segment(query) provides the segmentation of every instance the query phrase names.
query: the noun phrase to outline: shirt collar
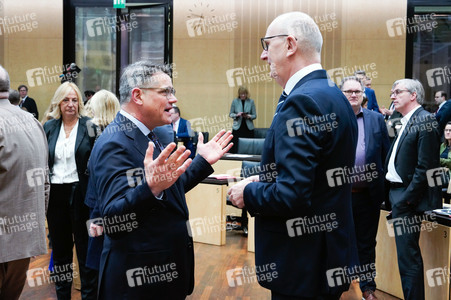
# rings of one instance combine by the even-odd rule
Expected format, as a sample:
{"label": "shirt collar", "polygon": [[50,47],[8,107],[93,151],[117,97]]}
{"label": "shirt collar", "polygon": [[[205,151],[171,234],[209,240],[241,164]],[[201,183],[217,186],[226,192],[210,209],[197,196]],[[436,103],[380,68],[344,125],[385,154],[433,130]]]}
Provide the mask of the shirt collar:
{"label": "shirt collar", "polygon": [[321,64],[319,63],[315,63],[305,67],[298,71],[290,77],[285,86],[284,90],[288,96],[290,94],[292,90],[299,81],[304,77],[310,73],[317,70],[321,70],[322,68]]}
{"label": "shirt collar", "polygon": [[444,101],[439,105],[438,109],[441,109],[442,107],[446,102],[446,100]]}
{"label": "shirt collar", "polygon": [[363,109],[364,108],[360,107],[359,111],[356,115],[357,118],[362,117],[363,117]]}
{"label": "shirt collar", "polygon": [[146,136],[150,133],[150,129],[147,128],[144,124],[134,117],[125,111],[126,110],[121,109],[120,111],[120,115],[121,114],[127,118],[139,128],[142,133]]}

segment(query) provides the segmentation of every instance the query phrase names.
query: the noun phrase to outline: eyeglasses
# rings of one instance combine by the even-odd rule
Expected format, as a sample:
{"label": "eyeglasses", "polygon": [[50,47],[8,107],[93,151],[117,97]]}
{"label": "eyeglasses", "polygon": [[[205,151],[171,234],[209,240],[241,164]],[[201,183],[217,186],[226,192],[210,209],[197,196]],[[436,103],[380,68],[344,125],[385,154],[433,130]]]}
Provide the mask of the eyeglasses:
{"label": "eyeglasses", "polygon": [[277,35],[266,37],[261,38],[261,44],[264,51],[267,51],[268,50],[268,46],[269,46],[267,42],[264,40],[271,39],[277,37],[286,37],[290,35],[286,34],[279,34],[281,35]]}
{"label": "eyeglasses", "polygon": [[172,87],[161,88],[143,87],[138,87],[141,89],[153,89],[158,90],[158,93],[161,93],[165,95],[167,99],[170,99],[171,95],[175,96],[176,92],[176,90]]}
{"label": "eyeglasses", "polygon": [[408,92],[410,93],[410,91],[406,89],[402,90],[397,90],[399,89],[395,90],[390,93],[390,97],[392,97],[393,94],[395,97],[402,93],[407,91]]}
{"label": "eyeglasses", "polygon": [[362,93],[362,91],[360,90],[347,90],[342,92],[348,96],[351,96],[354,92],[356,96],[360,96]]}

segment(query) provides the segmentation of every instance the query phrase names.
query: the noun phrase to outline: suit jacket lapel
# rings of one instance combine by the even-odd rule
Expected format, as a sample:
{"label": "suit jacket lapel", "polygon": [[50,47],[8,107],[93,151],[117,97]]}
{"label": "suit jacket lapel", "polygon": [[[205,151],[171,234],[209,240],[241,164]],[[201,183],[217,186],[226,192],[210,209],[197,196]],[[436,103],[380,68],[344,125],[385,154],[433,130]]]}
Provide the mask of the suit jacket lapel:
{"label": "suit jacket lapel", "polygon": [[370,141],[371,143],[370,137],[371,133],[370,130],[372,123],[371,125],[369,114],[367,110],[365,109],[363,109],[363,115],[364,131],[365,137],[364,135],[365,149],[365,157],[367,162],[369,161],[369,157],[368,156],[370,152],[369,150],[370,148]]}
{"label": "suit jacket lapel", "polygon": [[250,107],[250,102],[249,100],[245,100],[244,105],[244,111],[242,112],[249,112],[249,114],[251,110]]}
{"label": "suit jacket lapel", "polygon": [[49,165],[50,171],[53,167],[55,155],[55,153],[56,143],[58,139],[59,133],[62,123],[62,118],[55,120],[53,126],[50,131],[50,138],[48,142],[49,144],[49,161],[51,165]]}
{"label": "suit jacket lapel", "polygon": [[79,121],[77,135],[75,145],[75,149],[74,153],[76,153],[82,141],[86,135],[86,131],[87,129],[85,125],[86,125],[86,119],[88,118],[83,117],[79,119]]}
{"label": "suit jacket lapel", "polygon": [[402,135],[399,140],[397,150],[399,150],[405,138],[410,131],[411,126],[416,122],[417,115],[424,109],[421,107],[417,109],[411,117],[405,127]]}

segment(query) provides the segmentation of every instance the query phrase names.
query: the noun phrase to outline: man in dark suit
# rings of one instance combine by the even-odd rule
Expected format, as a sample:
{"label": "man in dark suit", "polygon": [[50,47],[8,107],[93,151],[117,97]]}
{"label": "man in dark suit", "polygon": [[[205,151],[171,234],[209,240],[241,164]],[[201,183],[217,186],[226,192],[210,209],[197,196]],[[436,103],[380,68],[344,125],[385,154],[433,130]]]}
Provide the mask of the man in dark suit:
{"label": "man in dark suit", "polygon": [[[364,90],[364,94],[368,100],[368,102],[367,109],[373,111],[378,112],[379,114],[380,111],[375,94],[375,92],[372,88],[368,87],[364,84]],[[366,72],[362,70],[358,70],[353,74],[357,77],[364,83],[367,79]]]}
{"label": "man in dark suit", "polygon": [[447,123],[451,120],[451,101],[447,101],[447,94],[443,91],[437,91],[435,94],[435,101],[437,105],[439,105],[438,109],[435,116],[436,119],[439,124],[439,126],[441,134],[443,134],[445,128]]}
{"label": "man in dark suit", "polygon": [[424,101],[424,89],[419,81],[410,79],[400,79],[393,84],[391,96],[397,110],[404,116],[402,120],[402,127],[395,141],[390,148],[386,161],[386,178],[390,183],[389,198],[392,208],[393,225],[397,227],[395,235],[399,270],[401,277],[404,299],[424,299],[424,284],[423,263],[419,243],[422,215],[426,211],[441,208],[441,187],[429,183],[436,181],[434,177],[440,165],[439,159],[440,135],[437,122],[432,114],[424,110],[421,106]]}
{"label": "man in dark suit", "polygon": [[363,297],[367,300],[372,300],[377,299],[374,293],[376,289],[376,284],[374,280],[375,273],[375,256],[376,238],[380,214],[380,207],[381,203],[384,199],[384,165],[386,157],[390,144],[387,128],[382,115],[378,113],[362,108],[363,94],[364,85],[356,76],[351,76],[343,79],[340,88],[348,99],[356,116],[358,125],[358,139],[356,153],[354,178],[352,188],[352,205],[359,258],[361,268],[368,268],[374,270],[370,277],[360,281],[361,290],[363,291]]}
{"label": "man in dark suit", "polygon": [[22,101],[19,106],[22,108],[25,108],[28,112],[33,114],[33,116],[37,119],[39,119],[39,115],[36,103],[34,99],[29,97],[28,96],[28,87],[25,85],[20,85],[18,88],[19,93],[22,100]]}
{"label": "man in dark suit", "polygon": [[314,299],[321,297],[338,299],[342,291],[346,290],[351,281],[346,272],[358,263],[351,203],[351,185],[347,177],[336,178],[338,174],[353,167],[357,140],[357,122],[348,100],[334,84],[330,84],[327,74],[320,64],[322,37],[318,27],[309,15],[299,12],[291,12],[277,17],[268,27],[265,37],[261,39],[263,50],[261,58],[270,64],[270,74],[284,89],[265,140],[259,177],[251,177],[233,186],[228,192],[230,201],[240,208],[245,206],[251,215],[255,217],[255,253],[256,267],[273,266],[277,275],[267,280],[258,275],[259,284],[271,290],[273,299]]}
{"label": "man in dark suit", "polygon": [[379,110],[382,115],[384,115],[384,120],[385,118],[390,141],[390,145],[393,142],[398,133],[398,132],[401,128],[402,124],[401,125],[402,114],[395,110],[394,102],[392,101],[388,109],[383,106]]}
{"label": "man in dark suit", "polygon": [[[231,133],[222,130],[208,143],[204,145],[202,134],[199,138],[198,153],[194,160],[188,159],[190,152],[181,147],[172,153],[176,146],[173,142],[163,150],[161,144],[152,130],[158,126],[172,123],[169,111],[177,100],[168,68],[153,65],[145,61],[140,61],[125,68],[120,80],[120,95],[121,109],[116,118],[103,132],[96,142],[90,158],[89,168],[90,180],[88,195],[92,195],[99,201],[105,235],[104,247],[100,263],[99,299],[183,299],[192,292],[194,285],[194,262],[193,241],[188,232],[188,211],[184,194],[214,171],[210,166],[230,149]],[[154,159],[154,153],[159,155]]]}
{"label": "man in dark suit", "polygon": [[187,149],[191,151],[190,158],[194,158],[196,149],[195,149],[193,144],[192,137],[194,136],[194,132],[192,131],[190,122],[188,120],[181,118],[180,114],[180,110],[177,106],[173,106],[173,107],[170,111],[172,120],[172,124],[174,132],[176,133],[176,137],[182,139],[184,145]]}

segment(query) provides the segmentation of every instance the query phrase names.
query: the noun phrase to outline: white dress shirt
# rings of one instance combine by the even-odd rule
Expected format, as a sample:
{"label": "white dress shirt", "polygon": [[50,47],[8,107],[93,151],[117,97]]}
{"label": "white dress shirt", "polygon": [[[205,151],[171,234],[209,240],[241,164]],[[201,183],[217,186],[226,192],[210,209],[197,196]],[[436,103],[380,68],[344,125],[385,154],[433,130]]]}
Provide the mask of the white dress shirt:
{"label": "white dress shirt", "polygon": [[79,181],[75,157],[75,146],[78,129],[79,122],[78,120],[76,124],[73,128],[68,138],[66,138],[66,134],[64,128],[64,122],[62,122],[58,138],[56,143],[55,150],[55,155],[53,169],[53,173],[51,179],[51,184],[61,184],[77,182]]}
{"label": "white dress shirt", "polygon": [[290,77],[285,86],[284,90],[287,95],[289,95],[297,83],[304,77],[312,72],[317,70],[321,70],[322,68],[321,64],[317,63],[315,63],[307,66],[298,71]]}

